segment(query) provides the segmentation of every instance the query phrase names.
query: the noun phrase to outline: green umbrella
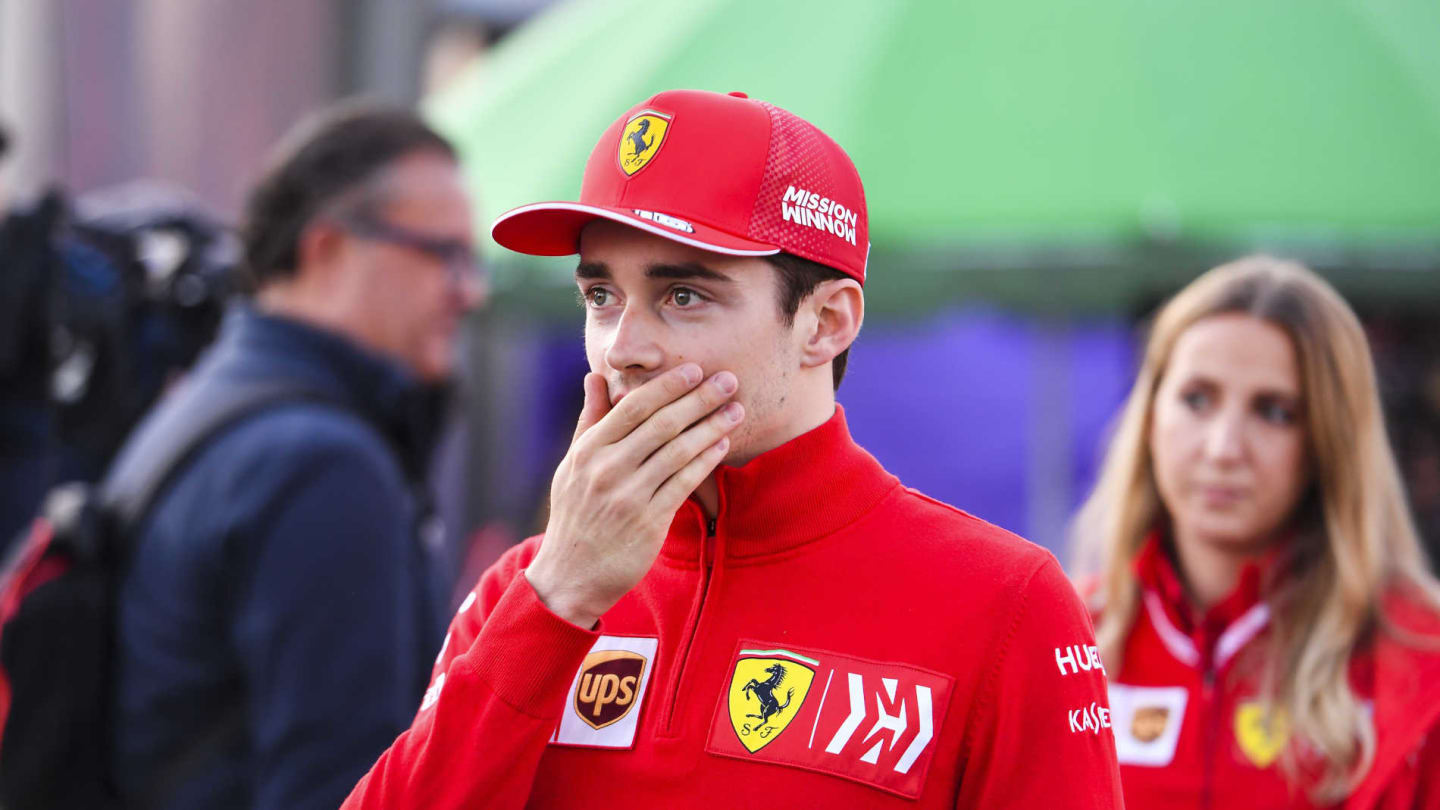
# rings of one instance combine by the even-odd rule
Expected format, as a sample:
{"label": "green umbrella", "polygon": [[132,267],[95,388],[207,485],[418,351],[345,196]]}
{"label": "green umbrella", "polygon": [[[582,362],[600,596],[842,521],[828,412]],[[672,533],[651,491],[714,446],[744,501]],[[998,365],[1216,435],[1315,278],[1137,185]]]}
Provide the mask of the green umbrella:
{"label": "green umbrella", "polygon": [[[1218,258],[1258,246],[1300,256],[1373,293],[1440,298],[1440,27],[1440,4],[1429,0],[1228,0],[1200,3],[1165,0],[1100,0],[1048,3],[705,0],[665,3],[634,0],[563,2],[517,31],[459,83],[426,102],[433,121],[456,142],[482,204],[484,222],[514,204],[576,196],[585,159],[600,132],[629,105],[670,86],[742,91],[785,107],[816,123],[849,151],[866,183],[873,245],[870,299],[881,311],[908,311],[975,294],[1052,309],[1128,306]],[[572,262],[526,262],[525,275],[568,284]],[[534,290],[502,272],[499,285]],[[501,265],[521,263],[496,248]]]}

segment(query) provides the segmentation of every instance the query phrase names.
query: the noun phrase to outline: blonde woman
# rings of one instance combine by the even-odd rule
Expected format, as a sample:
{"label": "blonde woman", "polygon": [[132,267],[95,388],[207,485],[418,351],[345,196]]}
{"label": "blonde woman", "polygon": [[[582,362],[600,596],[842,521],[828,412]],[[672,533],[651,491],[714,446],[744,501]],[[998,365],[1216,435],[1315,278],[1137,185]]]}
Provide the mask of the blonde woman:
{"label": "blonde woman", "polygon": [[1190,284],[1160,311],[1099,479],[1076,524],[1081,567],[1094,573],[1085,587],[1096,620],[1099,651],[1111,683],[1111,711],[1128,808],[1440,808],[1440,584],[1428,573],[1388,443],[1367,342],[1354,313],[1327,283],[1297,264],[1256,256],[1214,269]]}

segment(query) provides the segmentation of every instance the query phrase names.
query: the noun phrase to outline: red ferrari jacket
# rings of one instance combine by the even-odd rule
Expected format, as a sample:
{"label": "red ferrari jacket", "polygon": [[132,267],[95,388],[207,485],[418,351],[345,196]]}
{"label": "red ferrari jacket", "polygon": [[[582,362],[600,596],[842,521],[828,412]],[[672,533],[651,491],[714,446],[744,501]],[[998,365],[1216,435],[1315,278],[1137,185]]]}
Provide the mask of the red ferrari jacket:
{"label": "red ferrari jacket", "polygon": [[978,519],[905,488],[851,439],[839,408],[830,422],[742,466],[717,471],[721,504],[713,522],[692,501],[679,511],[652,571],[589,631],[547,611],[521,573],[543,540],[534,537],[506,554],[481,580],[456,617],[417,718],[356,787],[345,808],[612,807],[973,807],[1118,808],[1121,800],[1105,687],[1088,615],[1051,554]]}
{"label": "red ferrari jacket", "polygon": [[[1150,539],[1135,563],[1143,602],[1125,646],[1123,668],[1111,678],[1110,699],[1126,805],[1133,810],[1161,808],[1316,808],[1305,791],[1289,785],[1278,762],[1290,739],[1287,720],[1270,716],[1257,698],[1258,680],[1253,659],[1241,655],[1266,638],[1271,614],[1261,595],[1262,566],[1246,568],[1234,593],[1200,617],[1191,612],[1179,577],[1157,534]],[[1372,768],[1342,807],[1351,810],[1440,810],[1440,654],[1402,645],[1384,633],[1351,659],[1350,685],[1372,708],[1377,730],[1377,752]],[[1437,633],[1440,622],[1405,600],[1391,599],[1388,613],[1408,628]]]}

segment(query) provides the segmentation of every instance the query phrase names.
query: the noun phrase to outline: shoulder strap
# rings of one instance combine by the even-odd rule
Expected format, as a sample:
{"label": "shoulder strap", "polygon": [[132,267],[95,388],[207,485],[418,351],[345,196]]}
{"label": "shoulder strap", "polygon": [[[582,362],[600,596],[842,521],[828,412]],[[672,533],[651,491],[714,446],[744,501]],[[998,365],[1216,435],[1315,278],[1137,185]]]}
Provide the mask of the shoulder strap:
{"label": "shoulder strap", "polygon": [[[139,524],[163,490],[198,452],[212,439],[240,421],[268,407],[290,401],[322,402],[343,408],[335,399],[296,380],[269,379],[237,383],[212,383],[178,391],[142,422],[107,474],[99,493],[120,545],[114,549],[123,555],[129,552],[132,540],[128,531]],[[177,788],[245,727],[245,707],[239,703],[222,709],[218,720],[173,761],[164,764],[146,791],[141,806],[161,806],[172,798]]]}
{"label": "shoulder strap", "polygon": [[176,392],[173,401],[164,403],[136,429],[135,436],[109,470],[101,487],[101,499],[117,527],[128,528],[136,525],[145,515],[161,491],[203,446],[226,429],[260,410],[283,401],[306,400],[333,403],[331,398],[297,380],[266,379],[246,382],[200,385]]}

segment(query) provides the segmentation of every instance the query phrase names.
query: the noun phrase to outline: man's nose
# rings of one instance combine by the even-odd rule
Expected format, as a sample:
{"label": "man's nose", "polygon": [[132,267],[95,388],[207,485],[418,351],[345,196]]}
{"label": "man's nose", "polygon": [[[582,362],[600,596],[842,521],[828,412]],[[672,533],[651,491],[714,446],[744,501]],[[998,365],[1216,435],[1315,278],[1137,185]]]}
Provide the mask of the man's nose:
{"label": "man's nose", "polygon": [[478,259],[471,257],[464,261],[455,261],[451,267],[447,268],[447,275],[452,293],[456,296],[457,304],[462,311],[468,311],[481,307],[488,301],[490,290],[489,278],[486,268]]}
{"label": "man's nose", "polygon": [[458,286],[458,291],[462,310],[468,311],[482,307],[489,300],[490,288],[488,277],[481,273],[473,273],[460,278]]}
{"label": "man's nose", "polygon": [[613,369],[620,371],[631,370],[652,370],[662,368],[664,360],[664,351],[657,338],[657,325],[651,315],[639,307],[628,307],[617,322],[604,356],[606,364]]}

